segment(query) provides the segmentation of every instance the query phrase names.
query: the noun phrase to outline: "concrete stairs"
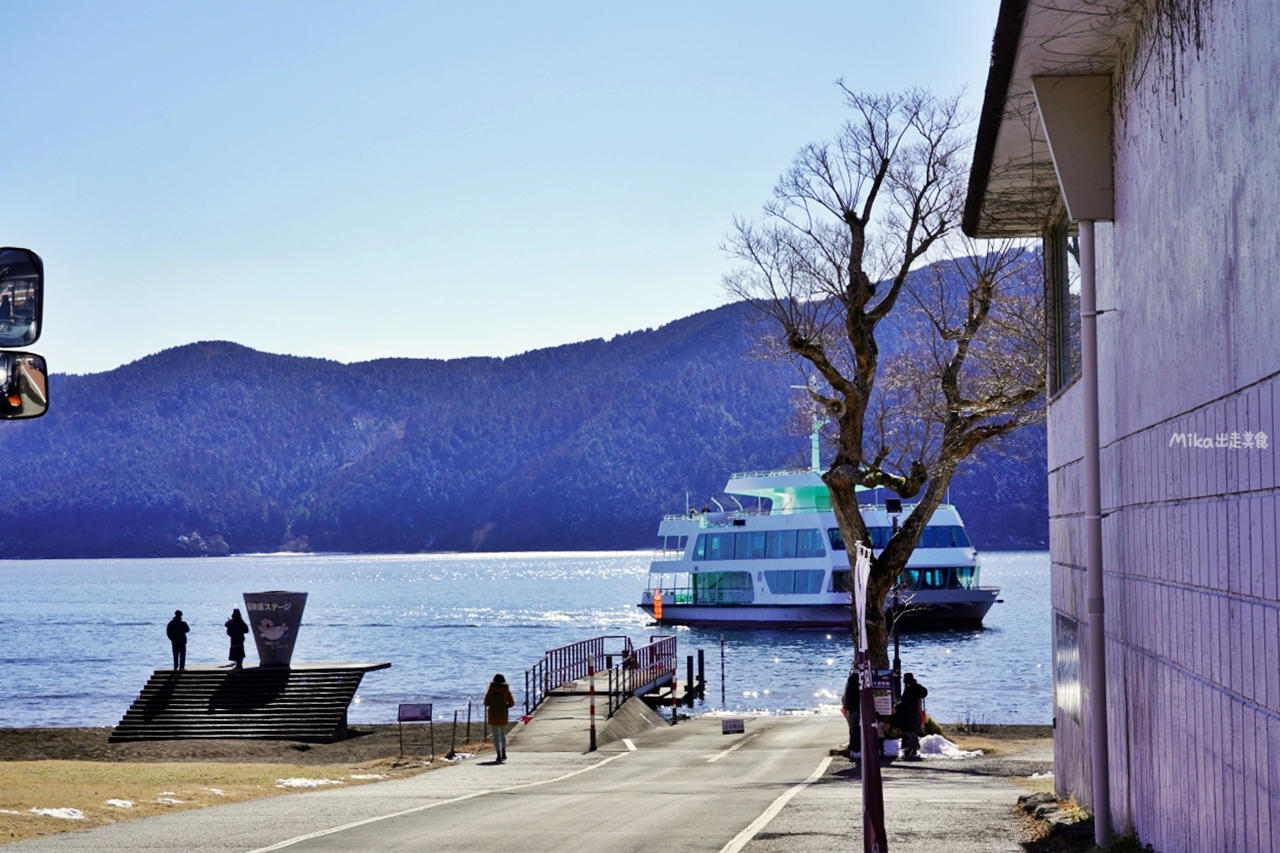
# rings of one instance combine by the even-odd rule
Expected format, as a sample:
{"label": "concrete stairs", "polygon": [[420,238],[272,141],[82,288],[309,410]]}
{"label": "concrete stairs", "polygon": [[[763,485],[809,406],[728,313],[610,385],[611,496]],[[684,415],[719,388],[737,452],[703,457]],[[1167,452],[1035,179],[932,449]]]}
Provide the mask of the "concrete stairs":
{"label": "concrete stairs", "polygon": [[208,738],[252,738],[328,742],[344,739],[347,733],[347,710],[366,672],[389,667],[389,663],[298,664],[291,667],[250,667],[236,671],[223,666],[198,665],[179,671],[160,669],[153,674],[110,737],[110,742]]}

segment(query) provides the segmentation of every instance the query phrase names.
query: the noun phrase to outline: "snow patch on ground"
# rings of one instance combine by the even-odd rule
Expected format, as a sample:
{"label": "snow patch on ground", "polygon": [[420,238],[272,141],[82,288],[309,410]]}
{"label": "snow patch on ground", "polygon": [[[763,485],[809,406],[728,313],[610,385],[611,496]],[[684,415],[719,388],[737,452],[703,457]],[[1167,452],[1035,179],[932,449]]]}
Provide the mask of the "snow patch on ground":
{"label": "snow patch on ground", "polygon": [[133,801],[121,799],[108,799],[106,802],[107,805],[119,808],[130,809],[135,805]]}
{"label": "snow patch on ground", "polygon": [[1034,780],[1045,779],[1053,779],[1054,775],[1053,771],[1048,771],[1041,773],[1033,773],[1029,778]]}
{"label": "snow patch on ground", "polygon": [[223,790],[216,788],[202,788],[217,796],[227,796]]}
{"label": "snow patch on ground", "polygon": [[920,739],[920,753],[924,758],[947,759],[962,759],[976,757],[984,754],[981,750],[968,751],[961,748],[941,735],[928,735]]}
{"label": "snow patch on ground", "polygon": [[383,779],[387,778],[386,774],[352,774],[347,778],[354,780],[368,780]]}
{"label": "snow patch on ground", "polygon": [[84,820],[85,816],[81,810],[73,808],[46,808],[44,809],[32,807],[29,812],[38,815],[70,820]]}
{"label": "snow patch on ground", "polygon": [[320,779],[314,779],[298,777],[283,779],[276,779],[276,787],[283,788],[316,788],[331,785],[339,785],[344,783],[340,780]]}
{"label": "snow patch on ground", "polygon": [[[474,758],[474,755],[469,753],[455,753],[453,757],[451,758],[446,757],[445,760],[454,763]],[[356,776],[351,778],[357,778]]]}
{"label": "snow patch on ground", "polygon": [[157,803],[161,804],[172,805],[184,804],[184,801],[171,797],[162,797],[157,797]]}

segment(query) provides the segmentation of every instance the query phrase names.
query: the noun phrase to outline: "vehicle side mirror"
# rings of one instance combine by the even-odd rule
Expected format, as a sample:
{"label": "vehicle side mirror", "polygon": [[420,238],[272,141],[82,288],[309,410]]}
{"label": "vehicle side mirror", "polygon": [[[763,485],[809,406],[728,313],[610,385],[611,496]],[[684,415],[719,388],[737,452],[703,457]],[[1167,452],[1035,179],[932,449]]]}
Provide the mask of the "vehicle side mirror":
{"label": "vehicle side mirror", "polygon": [[41,417],[48,411],[47,369],[44,357],[33,353],[17,352],[0,352],[0,419],[21,419]]}
{"label": "vehicle side mirror", "polygon": [[6,247],[0,249],[0,348],[27,346],[37,342],[41,331],[43,296],[43,262],[36,253],[26,249]]}

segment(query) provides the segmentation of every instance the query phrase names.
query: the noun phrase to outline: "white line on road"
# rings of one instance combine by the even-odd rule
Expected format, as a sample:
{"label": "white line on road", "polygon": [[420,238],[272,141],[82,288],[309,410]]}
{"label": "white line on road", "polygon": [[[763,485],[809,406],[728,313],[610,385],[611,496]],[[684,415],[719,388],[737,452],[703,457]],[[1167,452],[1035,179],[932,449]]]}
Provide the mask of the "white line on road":
{"label": "white line on road", "polygon": [[308,840],[333,834],[370,824],[489,794],[505,792],[558,782],[600,767],[618,758],[625,756],[629,753],[619,753],[594,764],[552,779],[512,786],[504,788],[478,791],[454,798],[431,803],[389,814],[362,820],[340,826],[303,835],[250,851],[247,853],[270,853]]}
{"label": "white line on road", "polygon": [[632,752],[637,751],[637,748],[631,739],[623,738],[623,742],[627,749]]}
{"label": "white line on road", "polygon": [[714,763],[727,755],[743,746],[761,734],[758,732],[747,736],[731,747],[719,753],[708,759],[708,763]]}
{"label": "white line on road", "polygon": [[819,779],[830,765],[832,759],[829,755],[823,759],[813,774],[804,781],[780,795],[760,816],[722,848],[720,853],[739,853],[748,842],[775,817],[796,794]]}

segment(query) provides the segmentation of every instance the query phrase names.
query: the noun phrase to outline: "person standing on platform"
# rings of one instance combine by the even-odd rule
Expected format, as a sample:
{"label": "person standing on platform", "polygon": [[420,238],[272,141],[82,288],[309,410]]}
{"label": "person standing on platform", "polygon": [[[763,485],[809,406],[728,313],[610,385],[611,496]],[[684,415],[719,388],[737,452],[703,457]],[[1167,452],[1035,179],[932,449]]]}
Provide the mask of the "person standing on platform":
{"label": "person standing on platform", "polygon": [[244,621],[238,608],[234,608],[232,616],[225,622],[226,632],[230,639],[229,660],[234,661],[234,669],[238,670],[243,669],[243,661],[245,657],[245,638],[250,629]]}
{"label": "person standing on platform", "polygon": [[492,732],[498,763],[506,761],[506,732],[509,720],[509,709],[514,706],[515,700],[503,674],[496,674],[489,686],[483,701],[486,708],[486,721]]}
{"label": "person standing on platform", "polygon": [[167,625],[166,632],[171,644],[173,659],[173,667],[175,671],[185,669],[185,664],[187,637],[189,626],[182,618],[182,610],[176,610],[174,616]]}

